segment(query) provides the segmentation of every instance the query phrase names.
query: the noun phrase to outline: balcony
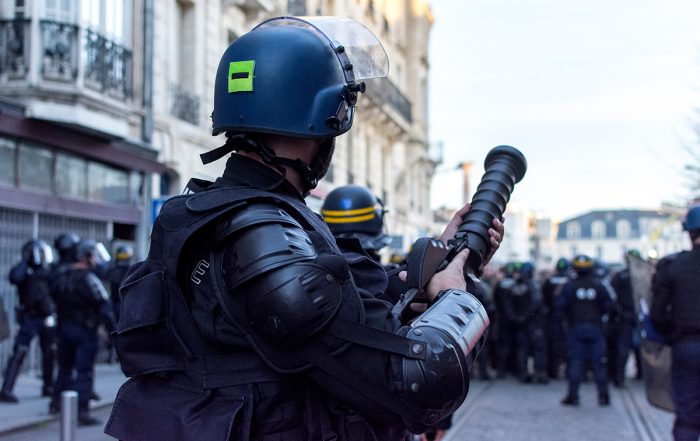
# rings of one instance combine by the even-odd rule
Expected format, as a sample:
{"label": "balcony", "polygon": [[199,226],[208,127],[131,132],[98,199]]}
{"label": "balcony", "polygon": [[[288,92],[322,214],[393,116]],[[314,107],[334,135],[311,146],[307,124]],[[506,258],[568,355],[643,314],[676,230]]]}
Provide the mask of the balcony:
{"label": "balcony", "polygon": [[[38,25],[38,32],[34,33],[30,19],[0,20],[0,87],[38,82],[40,86],[61,85],[70,85],[87,88],[122,102],[130,100],[132,96],[132,52],[123,46],[90,29],[81,29],[78,25],[50,20],[39,20]],[[32,54],[38,54],[38,58],[32,59]]]}
{"label": "balcony", "polygon": [[374,100],[378,101],[378,105],[387,104],[397,112],[400,116],[404,118],[407,123],[412,123],[412,115],[411,104],[408,99],[390,79],[386,78],[378,78],[365,81],[367,88],[367,95]]}
{"label": "balcony", "polygon": [[188,92],[176,84],[171,86],[171,114],[177,118],[195,125],[199,125],[200,121],[200,100],[198,96]]}

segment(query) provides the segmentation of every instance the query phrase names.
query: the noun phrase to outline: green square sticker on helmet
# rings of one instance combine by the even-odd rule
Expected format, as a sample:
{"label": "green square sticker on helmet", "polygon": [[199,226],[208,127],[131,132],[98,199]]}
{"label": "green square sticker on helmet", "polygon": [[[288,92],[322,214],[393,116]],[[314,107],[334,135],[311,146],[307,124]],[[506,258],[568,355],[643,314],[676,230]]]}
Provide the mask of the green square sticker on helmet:
{"label": "green square sticker on helmet", "polygon": [[246,61],[237,61],[229,63],[228,88],[228,93],[245,92],[253,92],[253,81],[255,64],[255,60],[248,60]]}

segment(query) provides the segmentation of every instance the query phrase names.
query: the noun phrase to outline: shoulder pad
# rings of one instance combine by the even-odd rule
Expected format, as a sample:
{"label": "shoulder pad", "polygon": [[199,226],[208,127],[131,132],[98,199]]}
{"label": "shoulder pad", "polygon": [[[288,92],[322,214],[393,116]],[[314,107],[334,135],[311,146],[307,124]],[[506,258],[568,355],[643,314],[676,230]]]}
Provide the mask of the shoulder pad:
{"label": "shoulder pad", "polygon": [[229,290],[256,276],[293,263],[314,260],[318,254],[309,235],[296,220],[283,210],[271,204],[255,204],[244,210],[240,210],[219,225],[216,235],[218,244],[226,241],[223,266],[226,284]]}
{"label": "shoulder pad", "polygon": [[92,298],[97,301],[107,301],[109,297],[102,283],[98,277],[92,272],[88,272],[85,277],[85,281],[90,291]]}
{"label": "shoulder pad", "polygon": [[217,241],[224,241],[233,234],[251,227],[267,224],[279,224],[288,226],[294,228],[302,229],[301,224],[287,212],[281,208],[271,203],[256,203],[236,211],[219,224],[216,234]]}

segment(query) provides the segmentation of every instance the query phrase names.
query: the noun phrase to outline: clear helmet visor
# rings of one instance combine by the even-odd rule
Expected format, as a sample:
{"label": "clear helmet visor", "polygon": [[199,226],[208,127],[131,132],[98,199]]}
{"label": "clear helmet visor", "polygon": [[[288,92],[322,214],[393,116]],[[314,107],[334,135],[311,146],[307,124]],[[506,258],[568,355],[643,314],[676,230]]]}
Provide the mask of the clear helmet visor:
{"label": "clear helmet visor", "polygon": [[384,77],[389,73],[389,63],[387,55],[379,40],[366,26],[351,18],[322,16],[314,17],[291,17],[287,16],[270,19],[259,25],[254,29],[277,26],[295,26],[313,30],[330,44],[336,52],[341,45],[344,51],[353,67],[354,79],[359,80]]}
{"label": "clear helmet visor", "polygon": [[39,266],[51,265],[55,261],[55,257],[53,248],[43,241],[38,241],[32,246],[30,258],[33,265],[38,267]]}
{"label": "clear helmet visor", "polygon": [[111,256],[102,242],[96,242],[93,252],[93,257],[97,266],[107,263],[111,260]]}

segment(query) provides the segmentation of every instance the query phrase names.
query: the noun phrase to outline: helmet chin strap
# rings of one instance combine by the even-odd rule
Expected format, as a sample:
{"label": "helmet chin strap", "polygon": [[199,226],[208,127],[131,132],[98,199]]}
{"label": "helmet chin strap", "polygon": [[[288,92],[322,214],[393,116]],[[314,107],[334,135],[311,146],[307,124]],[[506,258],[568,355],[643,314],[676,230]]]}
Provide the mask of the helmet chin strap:
{"label": "helmet chin strap", "polygon": [[320,151],[313,159],[310,165],[299,159],[293,159],[277,156],[275,152],[264,143],[261,137],[251,134],[235,134],[227,136],[226,144],[218,148],[200,155],[204,164],[212,162],[234,151],[243,151],[257,153],[265,163],[274,167],[286,178],[286,166],[298,171],[302,179],[303,191],[303,197],[307,196],[313,188],[317,186],[318,182],[327,172],[334,149],[334,138],[324,141],[321,145]]}

